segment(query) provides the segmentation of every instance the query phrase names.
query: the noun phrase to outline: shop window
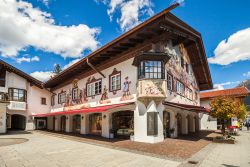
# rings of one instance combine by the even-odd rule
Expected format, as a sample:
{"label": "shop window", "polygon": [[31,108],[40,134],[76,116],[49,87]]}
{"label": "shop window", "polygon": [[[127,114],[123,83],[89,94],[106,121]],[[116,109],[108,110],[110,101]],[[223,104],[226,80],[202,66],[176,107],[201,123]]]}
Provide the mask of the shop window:
{"label": "shop window", "polygon": [[58,104],[61,104],[66,102],[66,92],[62,92],[58,94]]}
{"label": "shop window", "polygon": [[55,95],[52,95],[51,98],[51,106],[54,106],[55,104]]}
{"label": "shop window", "polygon": [[6,71],[4,70],[0,70],[0,87],[5,87],[6,75]]}
{"label": "shop window", "polygon": [[9,97],[11,101],[17,101],[26,102],[27,98],[26,100],[27,94],[26,90],[22,89],[13,88],[9,88]]}
{"label": "shop window", "polygon": [[43,98],[41,98],[41,103],[42,105],[46,105],[46,98],[41,97]]}
{"label": "shop window", "polygon": [[80,99],[80,90],[76,87],[77,88],[73,88],[72,91],[72,99],[73,101],[76,100]]}
{"label": "shop window", "polygon": [[141,61],[140,65],[139,66],[139,72],[138,70],[139,77],[137,78],[141,79],[143,78],[152,79],[164,79],[164,63],[161,61],[153,61],[149,60],[151,61]]}
{"label": "shop window", "polygon": [[168,90],[173,90],[173,76],[171,74],[167,74],[167,86]]}
{"label": "shop window", "polygon": [[158,135],[158,113],[156,112],[148,112],[147,115],[147,135],[150,136],[154,135]]}
{"label": "shop window", "polygon": [[101,94],[102,86],[102,82],[101,80],[97,80],[97,81],[90,83],[87,84],[87,95],[88,97],[97,95]]}
{"label": "shop window", "polygon": [[109,88],[110,92],[116,91],[121,89],[121,72],[116,70],[115,68],[113,72],[109,77]]}
{"label": "shop window", "polygon": [[176,88],[177,94],[182,95],[183,97],[184,93],[184,86],[182,82],[181,84],[181,82],[177,80],[176,83]]}

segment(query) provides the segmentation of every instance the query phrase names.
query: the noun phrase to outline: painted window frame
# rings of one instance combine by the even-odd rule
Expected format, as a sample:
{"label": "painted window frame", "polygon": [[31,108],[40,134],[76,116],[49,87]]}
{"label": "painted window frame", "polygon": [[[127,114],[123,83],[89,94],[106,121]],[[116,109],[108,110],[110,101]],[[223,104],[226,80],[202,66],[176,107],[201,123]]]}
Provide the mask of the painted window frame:
{"label": "painted window frame", "polygon": [[189,100],[193,100],[193,93],[192,89],[191,89],[187,87],[186,88],[186,96]]}
{"label": "painted window frame", "polygon": [[[91,97],[102,94],[102,79],[98,79],[94,81],[92,81],[86,84],[86,89],[87,97]],[[92,91],[91,95],[90,93],[89,95],[89,87],[91,87]],[[99,87],[98,89],[96,88]],[[98,84],[100,85],[97,85]]]}
{"label": "painted window frame", "polygon": [[[176,81],[176,93],[182,96],[186,95],[185,94],[185,87],[183,83],[181,81],[177,80]],[[181,86],[182,84],[182,91],[180,93],[179,88],[181,88],[181,87],[178,86]]]}
{"label": "painted window frame", "polygon": [[[58,104],[61,104],[66,103],[66,93],[65,91],[58,94]],[[63,96],[62,95],[64,95],[65,97],[63,102],[61,97]]]}
{"label": "painted window frame", "polygon": [[[121,71],[117,71],[116,73],[109,75],[109,91],[112,92],[116,91],[121,90]],[[116,78],[115,82],[115,86],[113,89],[114,84],[113,86],[113,82],[112,78],[117,77],[119,76],[119,79]],[[118,81],[119,84],[117,84],[117,81]],[[120,86],[118,87],[117,85],[118,85]]]}
{"label": "painted window frame", "polygon": [[[174,86],[173,83],[174,85],[173,81],[174,83],[173,75],[169,73],[167,73],[167,88],[168,90],[173,91],[173,88]],[[169,81],[169,77],[172,79],[170,80]],[[171,88],[168,87],[171,85]],[[169,83],[171,81],[170,85]]]}
{"label": "painted window frame", "polygon": [[[80,98],[80,89],[77,87],[76,87],[72,89],[72,101],[79,100]],[[76,90],[76,95],[74,94],[75,92]]]}
{"label": "painted window frame", "polygon": [[[10,88],[8,89],[9,97],[10,101],[16,101],[23,102],[27,102],[27,91],[24,89],[14,88]],[[23,92],[23,96],[21,100],[20,94],[21,90]],[[17,93],[17,96],[14,96],[14,94],[16,94]],[[15,91],[13,90],[17,90],[17,92],[13,92]],[[13,98],[16,97],[17,97],[17,99]]]}

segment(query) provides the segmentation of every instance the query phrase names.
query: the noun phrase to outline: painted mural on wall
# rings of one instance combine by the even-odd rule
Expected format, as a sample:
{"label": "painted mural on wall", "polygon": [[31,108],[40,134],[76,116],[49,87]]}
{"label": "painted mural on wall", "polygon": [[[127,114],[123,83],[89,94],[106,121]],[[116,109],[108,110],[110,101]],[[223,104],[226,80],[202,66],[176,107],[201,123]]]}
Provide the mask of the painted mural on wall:
{"label": "painted mural on wall", "polygon": [[111,101],[108,97],[108,90],[105,85],[103,91],[101,98],[99,102],[100,104],[104,104],[111,103]]}
{"label": "painted mural on wall", "polygon": [[125,82],[123,84],[123,94],[121,99],[120,100],[120,101],[124,101],[133,99],[134,98],[131,94],[130,91],[130,87],[131,81],[129,81],[129,77],[128,76],[125,78]]}
{"label": "painted mural on wall", "polygon": [[[167,73],[171,74],[176,79],[182,82],[185,86],[186,87],[187,87],[194,91],[193,92],[193,94],[195,94],[194,92],[197,91],[198,91],[198,86],[193,72],[188,54],[183,44],[181,44],[175,47],[172,46],[171,42],[167,42],[169,43],[165,44],[164,51],[170,54],[172,56],[166,65],[166,67]],[[187,67],[189,70],[188,72],[186,69]],[[182,62],[182,61],[184,61],[183,65]],[[193,102],[197,103],[196,101]]]}
{"label": "painted mural on wall", "polygon": [[[68,110],[79,109],[90,107],[89,106],[86,93],[86,89],[84,88],[80,89],[78,86],[78,81],[76,78],[72,83],[72,88],[68,89],[68,91],[66,91],[66,103],[64,105],[64,110]],[[74,98],[72,97],[73,95],[73,90],[75,91]]]}

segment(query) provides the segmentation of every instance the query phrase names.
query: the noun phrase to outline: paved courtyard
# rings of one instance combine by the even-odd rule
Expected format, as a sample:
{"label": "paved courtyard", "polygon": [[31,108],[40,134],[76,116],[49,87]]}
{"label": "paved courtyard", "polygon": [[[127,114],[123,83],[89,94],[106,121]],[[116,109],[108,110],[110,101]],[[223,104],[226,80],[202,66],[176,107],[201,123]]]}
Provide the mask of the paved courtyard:
{"label": "paved courtyard", "polygon": [[47,166],[52,167],[56,166],[57,167],[113,167],[111,166],[120,167],[130,167],[134,166],[147,167],[173,167],[178,166],[180,162],[172,160],[165,159],[123,151],[95,145],[74,141],[52,136],[46,135],[39,133],[35,132],[30,134],[23,134],[1,135],[0,138],[25,138],[29,140],[29,141],[19,144],[4,146],[0,147],[0,167],[17,167],[22,166],[29,167],[43,167]]}
{"label": "paved courtyard", "polygon": [[244,130],[240,132],[240,136],[236,136],[237,143],[235,144],[211,144],[210,147],[214,147],[210,153],[205,158],[200,165],[200,167],[249,167],[250,165],[250,131],[246,131],[244,128]]}

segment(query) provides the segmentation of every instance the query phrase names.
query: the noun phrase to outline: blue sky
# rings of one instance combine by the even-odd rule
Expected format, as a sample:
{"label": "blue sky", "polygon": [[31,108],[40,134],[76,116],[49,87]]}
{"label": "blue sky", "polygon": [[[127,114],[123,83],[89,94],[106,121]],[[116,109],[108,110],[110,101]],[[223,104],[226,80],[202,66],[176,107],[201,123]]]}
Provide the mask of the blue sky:
{"label": "blue sky", "polygon": [[[20,1],[12,0],[8,0],[10,3],[0,0],[0,58],[20,69],[41,79],[49,75],[53,69],[54,64],[58,63],[64,68],[112,40],[140,22],[168,7],[172,0],[83,0],[26,0]],[[171,12],[177,16],[200,32],[202,35],[209,63],[212,79],[216,87],[223,88],[235,87],[239,82],[250,78],[250,49],[246,46],[250,46],[250,18],[249,9],[250,1],[244,0],[185,0],[184,4]]]}

